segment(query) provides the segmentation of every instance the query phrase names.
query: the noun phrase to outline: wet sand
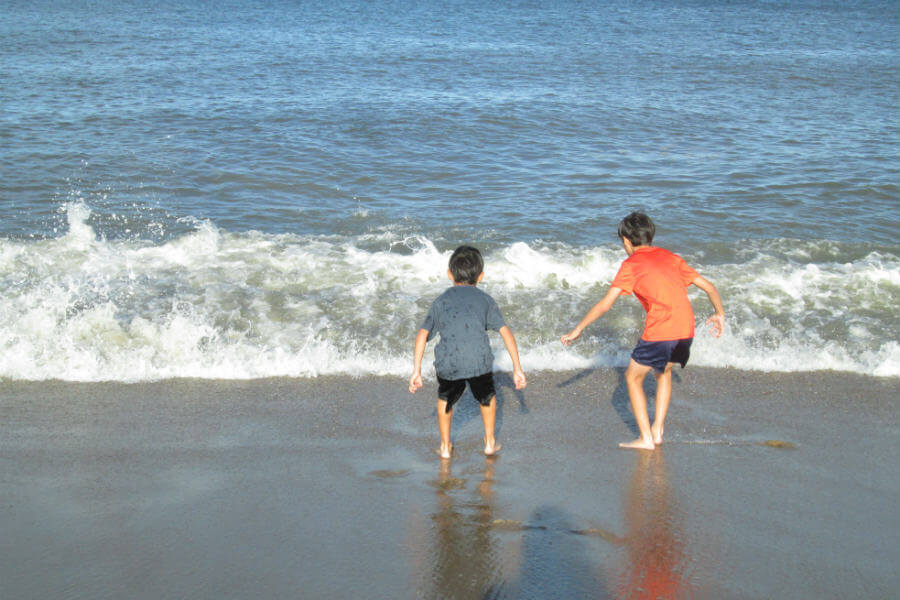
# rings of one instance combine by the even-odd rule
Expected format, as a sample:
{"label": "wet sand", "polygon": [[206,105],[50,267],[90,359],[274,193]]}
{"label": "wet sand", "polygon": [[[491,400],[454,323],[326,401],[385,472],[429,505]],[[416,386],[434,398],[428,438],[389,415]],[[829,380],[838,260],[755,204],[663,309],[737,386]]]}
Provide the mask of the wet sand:
{"label": "wet sand", "polygon": [[900,587],[899,380],[830,373],[774,374],[691,368],[678,374],[663,447],[655,452],[620,450],[615,444],[636,437],[620,369],[529,374],[530,385],[522,394],[500,373],[499,458],[481,456],[481,425],[475,401],[465,397],[454,419],[455,457],[449,464],[438,459],[432,381],[416,396],[408,395],[403,378],[333,377],[242,382],[178,380],[147,384],[0,383],[0,586],[3,598],[553,598],[693,597],[698,598],[893,598]]}

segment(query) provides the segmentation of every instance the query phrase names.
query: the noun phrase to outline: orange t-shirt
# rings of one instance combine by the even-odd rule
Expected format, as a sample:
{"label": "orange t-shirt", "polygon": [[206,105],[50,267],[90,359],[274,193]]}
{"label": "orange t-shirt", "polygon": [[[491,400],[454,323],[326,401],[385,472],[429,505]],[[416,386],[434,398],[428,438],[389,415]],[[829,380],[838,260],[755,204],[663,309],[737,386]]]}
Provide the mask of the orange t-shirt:
{"label": "orange t-shirt", "polygon": [[634,294],[647,312],[644,331],[641,337],[647,341],[662,341],[692,338],[694,334],[694,315],[685,289],[700,275],[679,256],[665,249],[651,246],[639,246],[634,248],[634,254],[623,262],[611,285],[620,289],[626,294]]}

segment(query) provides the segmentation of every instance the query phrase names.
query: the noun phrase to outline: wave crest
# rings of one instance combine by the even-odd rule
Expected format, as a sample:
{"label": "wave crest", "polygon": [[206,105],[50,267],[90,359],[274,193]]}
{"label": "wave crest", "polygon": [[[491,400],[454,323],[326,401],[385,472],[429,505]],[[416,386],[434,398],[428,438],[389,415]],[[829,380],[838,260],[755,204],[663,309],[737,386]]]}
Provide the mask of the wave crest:
{"label": "wave crest", "polygon": [[[225,232],[206,222],[197,222],[191,231],[159,244],[140,239],[104,240],[87,224],[91,212],[83,203],[68,204],[69,232],[55,239],[19,241],[0,240],[0,281],[6,291],[0,301],[0,378],[23,380],[138,381],[178,377],[222,378],[305,377],[336,373],[405,375],[410,367],[412,338],[431,300],[447,286],[446,267],[450,253],[423,236],[384,231],[352,237]],[[715,340],[698,329],[691,364],[769,371],[842,370],[892,377],[900,377],[900,332],[894,315],[900,300],[900,256],[884,250],[838,252],[826,242],[794,242],[792,253],[774,244],[742,242],[724,254],[729,262],[713,262],[703,253],[684,257],[720,288],[729,314],[726,336]],[[637,302],[624,298],[572,348],[563,348],[557,341],[601,296],[625,255],[618,246],[574,247],[562,243],[518,243],[486,249],[485,290],[496,298],[519,342],[524,365],[530,371],[625,365],[644,316]],[[691,292],[699,324],[708,312],[705,296]],[[509,368],[508,359],[496,335],[497,368]]]}

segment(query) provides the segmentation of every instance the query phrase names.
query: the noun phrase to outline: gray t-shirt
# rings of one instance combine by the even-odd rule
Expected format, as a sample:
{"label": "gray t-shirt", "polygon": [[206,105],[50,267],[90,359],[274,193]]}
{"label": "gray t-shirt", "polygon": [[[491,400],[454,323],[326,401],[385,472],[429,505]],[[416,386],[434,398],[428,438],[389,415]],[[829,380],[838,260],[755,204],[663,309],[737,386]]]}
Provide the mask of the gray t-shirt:
{"label": "gray t-shirt", "polygon": [[436,333],[440,333],[440,340],[435,348],[435,370],[438,377],[451,380],[475,377],[493,371],[493,356],[487,334],[487,330],[499,331],[505,324],[496,302],[486,293],[472,285],[455,285],[442,293],[433,303],[421,327],[429,332],[428,339],[432,339]]}

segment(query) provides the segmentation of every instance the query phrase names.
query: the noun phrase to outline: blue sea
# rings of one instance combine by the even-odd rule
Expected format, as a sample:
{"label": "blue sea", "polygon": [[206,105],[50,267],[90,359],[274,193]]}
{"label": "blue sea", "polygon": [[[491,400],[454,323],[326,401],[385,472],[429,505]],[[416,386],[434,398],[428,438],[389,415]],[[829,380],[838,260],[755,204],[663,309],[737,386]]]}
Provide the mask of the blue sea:
{"label": "blue sea", "polygon": [[[896,0],[570,1],[295,1],[121,2],[4,0],[0,16],[0,380],[143,381],[177,377],[205,378],[312,377],[327,374],[409,374],[415,333],[432,299],[447,286],[446,261],[457,244],[475,244],[486,254],[485,290],[495,297],[517,338],[526,372],[624,365],[640,331],[644,312],[634,298],[623,298],[570,349],[558,341],[603,294],[624,257],[615,225],[631,210],[644,210],[657,222],[656,244],[677,252],[719,288],[727,309],[727,334],[717,340],[701,329],[711,309],[703,293],[690,292],[699,324],[691,364],[772,372],[828,369],[900,378],[900,4]],[[510,368],[497,336],[497,369]]]}

